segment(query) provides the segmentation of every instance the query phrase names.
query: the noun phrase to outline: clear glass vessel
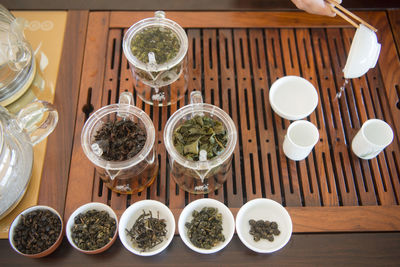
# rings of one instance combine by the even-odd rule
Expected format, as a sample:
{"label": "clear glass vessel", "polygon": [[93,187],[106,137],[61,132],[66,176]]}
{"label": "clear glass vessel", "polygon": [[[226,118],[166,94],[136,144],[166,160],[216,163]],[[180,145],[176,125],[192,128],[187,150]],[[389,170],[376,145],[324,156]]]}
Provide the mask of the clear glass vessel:
{"label": "clear glass vessel", "polygon": [[169,105],[176,102],[184,96],[187,89],[187,82],[188,78],[187,67],[187,60],[186,56],[188,48],[188,39],[186,34],[182,27],[175,22],[166,18],[164,11],[156,11],[154,17],[141,20],[130,27],[126,33],[123,40],[123,50],[128,62],[134,78],[134,87],[139,97],[145,102],[149,104],[161,106]]}
{"label": "clear glass vessel", "polygon": [[31,84],[34,78],[36,71],[36,67],[31,46],[25,39],[23,32],[25,25],[25,20],[18,18],[16,19],[7,9],[0,5],[0,105],[5,106],[9,105],[24,94]]}
{"label": "clear glass vessel", "polygon": [[[135,106],[132,94],[128,92],[123,92],[120,96],[118,104],[114,104],[103,107],[92,114],[86,122],[83,128],[81,136],[81,143],[84,153],[95,166],[98,173],[106,186],[117,193],[126,194],[130,194],[140,192],[153,183],[158,173],[158,161],[156,157],[155,140],[155,129],[153,123],[148,115],[143,111]],[[103,151],[95,139],[95,136],[105,123],[112,121],[119,121],[122,120],[130,120],[136,123],[146,134],[146,140],[143,148],[134,157],[121,161],[112,161],[106,160],[102,157]]]}
{"label": "clear glass vessel", "polygon": [[[227,174],[231,167],[232,156],[237,140],[237,131],[234,123],[228,114],[216,106],[204,103],[200,91],[195,91],[191,93],[191,104],[185,106],[176,111],[169,119],[166,124],[164,131],[164,141],[166,149],[168,153],[171,170],[171,175],[182,190],[195,194],[206,194],[220,188],[227,178]],[[173,136],[174,132],[181,124],[197,115],[203,116],[207,116],[222,123],[226,130],[228,139],[225,149],[217,156],[209,160],[206,157],[197,161],[189,160],[178,152],[173,143]]]}
{"label": "clear glass vessel", "polygon": [[41,141],[53,131],[58,121],[58,113],[52,105],[43,101],[37,101],[28,105],[19,112],[17,116],[11,114],[4,108],[0,105],[0,219],[9,213],[19,202],[25,193],[31,178],[31,174],[33,163],[33,146]]}

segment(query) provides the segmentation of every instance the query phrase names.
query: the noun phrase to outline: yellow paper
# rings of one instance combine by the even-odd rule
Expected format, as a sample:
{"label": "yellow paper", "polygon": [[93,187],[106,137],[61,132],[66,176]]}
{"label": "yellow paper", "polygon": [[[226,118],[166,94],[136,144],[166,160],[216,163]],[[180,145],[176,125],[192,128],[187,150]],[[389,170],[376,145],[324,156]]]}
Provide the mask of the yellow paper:
{"label": "yellow paper", "polygon": [[[37,73],[32,85],[24,95],[21,103],[29,102],[32,98],[36,98],[47,101],[52,103],[54,99],[56,84],[64,37],[67,15],[66,11],[18,11],[13,13],[14,16],[23,18],[27,20],[25,31],[25,37],[31,45],[35,54]],[[31,180],[27,190],[21,201],[13,211],[0,221],[0,238],[8,238],[8,229],[14,218],[22,211],[29,207],[37,204],[44,160],[47,140],[45,140],[34,147],[34,162]]]}

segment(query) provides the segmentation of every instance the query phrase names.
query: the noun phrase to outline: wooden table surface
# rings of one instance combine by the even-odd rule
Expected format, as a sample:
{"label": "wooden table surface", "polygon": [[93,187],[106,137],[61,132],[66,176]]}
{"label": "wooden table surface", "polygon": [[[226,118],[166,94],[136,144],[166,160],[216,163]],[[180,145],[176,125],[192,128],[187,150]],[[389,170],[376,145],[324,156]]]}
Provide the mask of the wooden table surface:
{"label": "wooden table surface", "polygon": [[[321,203],[321,199],[325,199],[323,193],[319,195],[317,208],[312,210],[313,205],[308,205],[307,194],[303,194],[298,204],[288,194],[281,196],[280,201],[287,206],[293,217],[295,232],[287,246],[280,251],[270,255],[260,255],[251,252],[242,244],[236,235],[226,249],[214,255],[199,255],[189,250],[177,235],[164,253],[150,258],[138,257],[128,252],[118,240],[106,253],[90,256],[81,254],[72,249],[66,239],[55,253],[43,259],[36,260],[26,259],[12,252],[7,240],[0,240],[0,265],[32,264],[49,265],[95,264],[100,265],[159,265],[163,266],[213,264],[217,265],[238,266],[245,264],[258,265],[272,264],[279,265],[395,265],[400,262],[400,217],[398,202],[399,165],[396,156],[399,150],[398,141],[400,114],[390,104],[396,105],[400,96],[399,86],[400,68],[399,54],[400,34],[400,10],[363,13],[373,25],[382,30],[377,37],[382,44],[391,44],[384,47],[379,66],[379,74],[388,106],[380,105],[385,119],[390,118],[396,134],[396,146],[391,148],[394,159],[386,162],[386,157],[368,166],[373,169],[376,163],[378,172],[388,179],[382,182],[383,186],[381,191],[379,185],[373,184],[376,191],[373,198],[358,192],[346,200],[346,195],[342,190],[343,195],[329,204]],[[100,13],[84,11],[68,11],[68,23],[56,90],[55,103],[60,114],[60,121],[54,133],[49,137],[46,158],[39,197],[39,203],[54,207],[63,214],[65,222],[73,208],[83,201],[101,198],[91,191],[99,186],[97,176],[92,177],[88,186],[84,180],[76,180],[81,167],[77,162],[84,160],[80,151],[80,120],[84,123],[86,111],[84,109],[87,94],[88,79],[107,78],[107,71],[91,72],[91,55],[85,49],[92,37],[88,29],[91,20],[99,19],[97,23],[115,23],[111,28],[123,28],[137,17],[148,15],[140,13],[110,15],[105,22]],[[293,23],[298,23],[297,27],[316,28],[315,35],[319,28],[349,27],[336,19],[320,19],[297,13],[270,13],[268,28],[292,27]],[[265,14],[255,13],[234,13],[235,19],[228,22],[230,28],[240,29],[250,16],[255,29],[268,27],[264,25]],[[184,26],[195,29],[201,27],[213,29],[216,23],[224,23],[223,19],[215,23],[205,20],[193,20],[193,24]],[[259,196],[270,196],[268,192],[253,192],[244,188],[242,203],[249,199]],[[81,182],[91,190],[86,195],[77,200],[73,189],[80,186]],[[124,211],[121,207],[127,204],[126,199],[110,203],[105,199],[106,203],[118,208],[119,214]],[[182,200],[183,205],[174,207],[176,215],[186,202],[195,199],[190,197]],[[365,113],[370,109],[377,113],[375,104],[365,108]],[[95,109],[104,104],[104,99],[94,105]],[[382,173],[381,166],[388,166],[387,174]],[[341,218],[341,210],[347,213],[346,218]],[[218,20],[218,13],[208,15]],[[149,198],[154,194],[149,191],[144,197]],[[240,203],[232,207],[234,211],[240,207]],[[191,17],[187,14],[183,14],[183,19]],[[320,226],[318,230],[310,230],[315,226]],[[390,23],[382,24],[381,18]],[[369,201],[365,206],[360,200]],[[354,136],[354,128],[348,135]],[[388,181],[392,185],[388,193]],[[322,218],[328,214],[329,221]],[[347,185],[336,184],[337,188]],[[136,195],[128,200],[135,201]],[[318,59],[315,63],[318,70]],[[335,152],[330,156],[335,157]]]}

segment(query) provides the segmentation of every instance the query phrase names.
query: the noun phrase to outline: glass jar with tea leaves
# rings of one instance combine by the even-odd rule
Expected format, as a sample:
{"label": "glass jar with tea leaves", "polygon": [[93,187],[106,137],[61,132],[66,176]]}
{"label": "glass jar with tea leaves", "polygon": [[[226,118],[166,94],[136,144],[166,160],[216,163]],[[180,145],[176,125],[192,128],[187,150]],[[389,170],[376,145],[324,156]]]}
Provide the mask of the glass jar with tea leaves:
{"label": "glass jar with tea leaves", "polygon": [[149,116],[142,110],[134,106],[134,102],[132,94],[128,92],[124,92],[120,94],[119,103],[106,106],[93,113],[86,122],[83,128],[81,136],[81,143],[84,153],[95,166],[98,173],[106,186],[117,193],[128,194],[139,192],[152,184],[158,172],[158,162],[156,158],[155,141],[155,131],[154,126]]}
{"label": "glass jar with tea leaves", "polygon": [[231,166],[232,156],[237,140],[237,131],[234,123],[227,113],[216,106],[204,103],[200,91],[195,91],[191,93],[191,104],[184,106],[174,113],[167,122],[164,131],[164,142],[168,153],[172,176],[176,182],[183,190],[196,194],[205,194],[220,188],[225,181]]}
{"label": "glass jar with tea leaves", "polygon": [[141,20],[130,27],[126,33],[123,40],[123,50],[126,57],[133,75],[135,89],[139,97],[146,103],[162,106],[174,103],[184,96],[187,89],[187,61],[186,56],[188,48],[188,39],[186,34],[182,27],[175,22],[166,18],[164,11],[156,11],[154,17]]}

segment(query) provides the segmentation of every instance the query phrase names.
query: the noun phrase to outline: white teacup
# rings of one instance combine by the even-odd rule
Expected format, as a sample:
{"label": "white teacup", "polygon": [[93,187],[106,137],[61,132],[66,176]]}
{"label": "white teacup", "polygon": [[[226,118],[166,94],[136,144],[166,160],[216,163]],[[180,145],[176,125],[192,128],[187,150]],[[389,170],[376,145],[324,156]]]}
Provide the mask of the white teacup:
{"label": "white teacup", "polygon": [[318,141],[319,137],[319,132],[315,125],[308,121],[303,120],[299,120],[290,124],[287,131],[283,144],[283,150],[285,154],[289,159],[297,161],[305,159],[309,154],[312,150],[315,145]]}
{"label": "white teacup", "polygon": [[377,156],[381,151],[393,141],[394,134],[392,128],[385,122],[381,120],[377,119],[370,119],[363,123],[361,128],[353,139],[352,142],[352,150],[359,158],[368,160],[373,158]]}
{"label": "white teacup", "polygon": [[361,76],[365,74],[370,68],[374,68],[378,60],[381,48],[381,44],[378,43],[376,33],[363,24],[360,24],[357,30],[353,39],[345,66],[343,70],[345,78],[356,78]]}

